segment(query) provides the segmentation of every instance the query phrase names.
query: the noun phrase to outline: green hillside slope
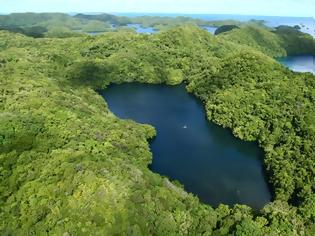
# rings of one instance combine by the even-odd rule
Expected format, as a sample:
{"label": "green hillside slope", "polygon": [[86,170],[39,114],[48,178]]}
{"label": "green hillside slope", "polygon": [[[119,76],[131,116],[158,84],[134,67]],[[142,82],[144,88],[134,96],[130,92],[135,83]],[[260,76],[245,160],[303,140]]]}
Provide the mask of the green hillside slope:
{"label": "green hillside slope", "polygon": [[[232,235],[310,235],[314,234],[315,204],[314,184],[315,158],[315,75],[291,72],[267,55],[283,55],[287,52],[273,33],[250,27],[229,32],[216,37],[197,27],[183,26],[155,35],[141,35],[125,31],[111,32],[95,37],[84,36],[61,39],[36,39],[0,30],[0,231],[2,235]],[[104,100],[95,90],[106,88],[111,83],[135,82],[177,84],[183,81],[187,82],[187,90],[197,96],[204,102],[209,120],[233,130],[234,135],[245,140],[257,140],[265,151],[264,163],[270,184],[274,191],[274,200],[259,212],[255,212],[248,206],[237,205],[231,208],[224,205],[214,208],[199,202],[198,198],[185,192],[182,187],[147,169],[153,158],[147,142],[156,135],[154,128],[148,125],[141,125],[129,120],[120,120],[110,112]]]}

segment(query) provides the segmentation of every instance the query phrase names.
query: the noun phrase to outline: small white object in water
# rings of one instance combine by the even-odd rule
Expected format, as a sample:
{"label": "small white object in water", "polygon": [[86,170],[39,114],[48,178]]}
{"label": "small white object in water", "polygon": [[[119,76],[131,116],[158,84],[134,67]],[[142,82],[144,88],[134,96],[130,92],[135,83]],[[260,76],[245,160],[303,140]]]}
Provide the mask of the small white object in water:
{"label": "small white object in water", "polygon": [[183,128],[186,129],[187,129],[187,125],[184,125]]}

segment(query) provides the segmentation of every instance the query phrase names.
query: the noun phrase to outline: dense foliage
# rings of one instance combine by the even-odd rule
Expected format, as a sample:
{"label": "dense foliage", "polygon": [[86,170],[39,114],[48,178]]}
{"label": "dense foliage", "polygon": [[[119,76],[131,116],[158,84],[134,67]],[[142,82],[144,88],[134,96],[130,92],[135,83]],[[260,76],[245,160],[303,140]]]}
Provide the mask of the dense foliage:
{"label": "dense foliage", "polygon": [[261,51],[270,56],[275,57],[279,57],[286,56],[287,52],[282,45],[282,40],[275,34],[271,30],[261,27],[249,25],[237,30],[234,30],[218,35],[226,40],[234,42],[238,44],[246,45]]}
{"label": "dense foliage", "polygon": [[113,31],[129,25],[127,24],[139,24],[145,27],[152,27],[157,30],[163,30],[179,26],[185,24],[191,24],[201,26],[222,26],[227,24],[240,25],[244,23],[232,20],[210,21],[181,16],[175,17],[142,16],[134,17],[117,16],[109,14],[98,14],[94,15],[82,14],[77,14],[73,16],[67,14],[57,13],[43,13],[39,14],[31,13],[14,13],[7,15],[0,15],[0,29],[23,34],[29,36],[38,38],[41,37],[53,37],[62,38],[76,36],[79,34],[93,32],[102,32]]}
{"label": "dense foliage", "polygon": [[234,29],[238,29],[240,28],[236,25],[224,25],[222,26],[217,29],[216,28],[215,35],[219,35],[219,34],[230,31]]}
{"label": "dense foliage", "polygon": [[307,55],[311,54],[314,55],[315,53],[315,46],[314,39],[311,35],[305,34],[299,31],[300,28],[295,27],[281,26],[280,26],[276,28],[275,32],[282,41],[283,43],[282,47],[283,46],[289,55],[301,55],[305,54]]}
{"label": "dense foliage", "polygon": [[171,17],[167,16],[137,16],[133,17],[117,16],[112,15],[103,13],[103,14],[96,15],[78,14],[73,17],[88,20],[96,20],[104,22],[108,22],[114,25],[119,26],[125,26],[128,24],[140,24],[144,27],[152,27],[159,30],[164,29],[172,28],[173,27],[180,26],[184,24],[192,24],[200,26],[218,26],[216,27],[222,26],[228,24],[238,25],[242,25],[242,23],[238,21],[232,20],[219,20],[215,21],[205,20],[184,16]]}
{"label": "dense foliage", "polygon": [[31,13],[15,13],[8,15],[0,15],[0,29],[4,29],[8,30],[12,32],[16,32],[24,34],[28,36],[37,37],[69,37],[77,35],[81,32],[89,32],[106,31],[111,30],[111,25],[108,24],[101,21],[90,20],[86,20],[78,18],[73,17],[67,14],[57,13],[43,13],[39,14]]}
{"label": "dense foliage", "polygon": [[23,27],[9,26],[2,26],[4,27],[0,27],[0,30],[5,30],[17,33],[24,34],[24,35],[36,38],[40,38],[45,36],[45,34],[48,30],[47,28],[40,26]]}
{"label": "dense foliage", "polygon": [[219,35],[229,41],[234,42],[238,44],[247,45],[251,47],[259,50],[270,56],[275,57],[281,57],[289,55],[315,55],[315,40],[311,35],[303,33],[294,27],[286,26],[280,26],[273,30],[258,24],[247,24],[242,27],[238,30],[233,30]]}
{"label": "dense foliage", "polygon": [[[289,71],[267,55],[284,55],[289,53],[281,43],[281,39],[267,29],[250,26],[224,33],[216,38],[205,31],[193,26],[183,26],[154,35],[141,35],[127,31],[111,32],[95,37],[85,36],[56,39],[50,38],[36,39],[0,30],[0,231],[2,235],[113,235],[228,235],[311,235],[315,233],[315,196],[314,191],[315,165],[315,76],[307,73],[301,74]],[[204,102],[209,120],[231,129],[236,136],[245,140],[257,140],[265,151],[264,163],[270,184],[274,191],[274,200],[258,213],[246,206],[237,205],[232,207],[221,205],[215,209],[199,202],[197,198],[165,178],[151,172],[147,167],[151,162],[148,140],[155,135],[154,127],[141,125],[129,120],[120,120],[111,113],[102,98],[95,90],[105,88],[109,83],[135,82],[176,84],[186,81],[188,91],[196,95]]]}

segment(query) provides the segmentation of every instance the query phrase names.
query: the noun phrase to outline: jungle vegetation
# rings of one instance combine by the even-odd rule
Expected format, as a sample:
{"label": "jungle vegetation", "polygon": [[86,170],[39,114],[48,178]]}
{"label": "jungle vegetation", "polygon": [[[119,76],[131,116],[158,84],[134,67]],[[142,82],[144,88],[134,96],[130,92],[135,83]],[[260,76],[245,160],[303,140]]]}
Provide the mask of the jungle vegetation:
{"label": "jungle vegetation", "polygon": [[215,35],[216,35],[226,32],[230,31],[234,29],[238,29],[241,28],[236,25],[222,25],[224,26],[220,26],[217,30],[216,28]]}
{"label": "jungle vegetation", "polygon": [[[229,24],[237,25],[239,26],[245,24],[234,20],[209,21],[180,16],[176,17],[167,17],[147,16],[131,17],[117,16],[109,14],[99,14],[95,15],[77,14],[73,16],[62,13],[13,13],[8,15],[0,15],[0,29],[23,34],[29,36],[38,38],[41,37],[53,37],[60,38],[76,36],[79,34],[93,32],[100,32],[115,31],[118,29],[125,27],[129,24],[139,24],[145,27],[151,27],[157,30],[165,30],[185,24],[191,24],[201,26],[223,26]],[[262,23],[259,21],[249,21],[257,24]]]}
{"label": "jungle vegetation", "polygon": [[[4,30],[0,32],[0,235],[241,235],[314,235],[315,231],[315,145],[315,75],[308,73],[295,73],[279,64],[273,57],[306,53],[305,48],[312,49],[315,43],[307,35],[291,30],[289,35],[284,34],[282,28],[273,31],[264,27],[249,25],[214,36],[190,23],[153,35],[143,35],[130,31],[120,30],[93,37],[81,34],[65,36],[61,38],[35,38]],[[148,165],[153,161],[148,141],[156,135],[154,127],[115,117],[97,91],[106,88],[109,84],[127,82],[179,84],[185,81],[188,91],[202,100],[209,120],[232,130],[234,135],[244,140],[257,141],[265,151],[264,164],[270,185],[274,193],[274,200],[258,212],[244,205],[214,207],[200,203],[197,197],[184,191],[182,187],[149,170]]]}

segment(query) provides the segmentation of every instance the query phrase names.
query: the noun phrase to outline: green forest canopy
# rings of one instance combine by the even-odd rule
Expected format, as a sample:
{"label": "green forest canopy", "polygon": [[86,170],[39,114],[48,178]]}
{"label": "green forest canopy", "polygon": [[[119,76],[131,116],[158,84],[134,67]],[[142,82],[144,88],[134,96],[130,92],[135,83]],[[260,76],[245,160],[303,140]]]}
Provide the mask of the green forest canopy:
{"label": "green forest canopy", "polygon": [[[6,31],[0,31],[0,199],[0,231],[2,235],[43,235],[47,234],[66,235],[152,235],[313,235],[315,231],[315,196],[314,192],[315,162],[315,76],[309,73],[294,73],[281,65],[271,57],[309,53],[314,55],[314,39],[300,32],[282,28],[272,31],[268,28],[250,25],[214,36],[192,25],[184,25],[153,35],[142,35],[123,30],[94,37],[79,35],[75,37],[37,39]],[[147,141],[156,135],[153,126],[138,124],[130,120],[120,120],[111,113],[103,99],[96,91],[105,88],[111,83],[135,82],[177,84],[184,80],[187,84],[187,90],[203,101],[209,120],[232,130],[234,135],[244,140],[257,140],[265,152],[264,164],[275,199],[258,212],[245,205],[237,205],[231,208],[223,204],[216,208],[200,203],[198,199],[164,177],[152,172],[147,168],[153,158]]]}
{"label": "green forest canopy", "polygon": [[[131,17],[117,16],[109,14],[99,14],[95,15],[77,14],[73,16],[62,13],[42,13],[38,14],[34,13],[13,13],[8,15],[0,15],[0,29],[24,34],[28,36],[37,37],[65,37],[78,36],[78,34],[92,32],[101,32],[114,31],[120,28],[125,27],[129,24],[140,24],[144,27],[152,27],[157,30],[163,30],[178,26],[185,24],[192,24],[200,26],[222,26],[227,24],[240,25],[245,24],[240,22],[232,20],[211,21],[196,19],[189,17],[184,17],[180,16],[176,17],[163,17],[147,16]],[[257,21],[250,21],[250,23],[260,24],[263,22]]]}

